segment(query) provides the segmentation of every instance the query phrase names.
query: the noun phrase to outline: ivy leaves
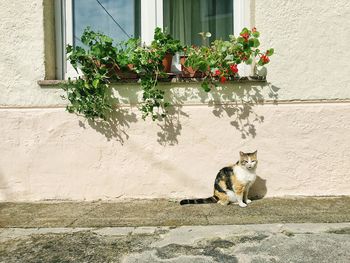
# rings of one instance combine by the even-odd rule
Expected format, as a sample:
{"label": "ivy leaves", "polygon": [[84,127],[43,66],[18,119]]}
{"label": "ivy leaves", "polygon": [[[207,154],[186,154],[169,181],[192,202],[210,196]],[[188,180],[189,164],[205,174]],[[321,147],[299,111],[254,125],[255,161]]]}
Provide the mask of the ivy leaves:
{"label": "ivy leaves", "polygon": [[84,30],[81,41],[86,47],[72,46],[68,45],[66,51],[70,62],[76,71],[80,72],[84,75],[74,80],[69,79],[68,82],[62,85],[62,89],[66,91],[64,98],[69,100],[70,104],[66,107],[68,112],[73,113],[80,114],[91,120],[100,119],[107,120],[113,109],[111,97],[110,78],[119,79],[115,70],[124,71],[133,71],[138,74],[143,92],[143,101],[140,107],[143,119],[151,115],[152,121],[166,116],[166,108],[170,106],[170,103],[164,100],[164,92],[157,87],[159,78],[166,78],[167,74],[163,70],[162,61],[166,53],[173,54],[183,49],[179,40],[174,39],[159,28],[155,29],[154,39],[149,47],[140,45],[140,40],[131,38],[127,41],[114,45],[113,40],[109,37],[101,33],[92,31],[89,27]]}
{"label": "ivy leaves", "polygon": [[[140,85],[143,91],[142,102],[139,108],[142,113],[142,118],[146,119],[149,115],[153,121],[166,117],[170,103],[165,100],[163,91],[158,86],[159,79],[169,77],[164,71],[163,60],[166,54],[172,54],[184,50],[179,41],[174,39],[168,34],[159,28],[155,28],[154,39],[150,46],[144,46],[139,39],[133,39],[115,44],[111,38],[101,33],[93,31],[86,27],[81,38],[84,47],[67,45],[67,51],[68,59],[77,72],[83,75],[74,80],[69,79],[62,87],[66,92],[65,98],[71,101],[66,110],[72,113],[80,114],[91,120],[99,119],[108,120],[113,108],[110,84],[110,79],[119,79],[117,72],[135,72],[140,79]],[[214,87],[218,86],[217,81],[224,83],[228,79],[236,77],[238,73],[237,65],[243,63],[251,65],[257,56],[260,60],[256,63],[261,66],[268,64],[275,50],[271,48],[263,53],[260,49],[259,32],[254,28],[250,30],[244,28],[238,37],[230,36],[230,41],[216,40],[209,46],[187,47],[185,66],[201,72],[204,77],[202,81],[202,87],[205,92],[209,92]],[[211,36],[209,32],[201,32],[202,37],[206,39]]]}
{"label": "ivy leaves", "polygon": [[68,45],[66,49],[68,59],[76,71],[79,73],[79,69],[83,73],[83,77],[79,77],[74,81],[70,79],[66,83],[61,86],[66,93],[65,99],[69,99],[70,103],[66,108],[68,112],[82,115],[91,120],[100,119],[106,120],[111,112],[112,110],[112,104],[108,94],[109,94],[109,77],[110,67],[107,65],[112,65],[116,64],[116,55],[118,51],[113,45],[112,39],[100,33],[93,32],[90,28],[86,28],[83,33],[81,40],[87,47],[86,49],[78,46],[74,47]]}

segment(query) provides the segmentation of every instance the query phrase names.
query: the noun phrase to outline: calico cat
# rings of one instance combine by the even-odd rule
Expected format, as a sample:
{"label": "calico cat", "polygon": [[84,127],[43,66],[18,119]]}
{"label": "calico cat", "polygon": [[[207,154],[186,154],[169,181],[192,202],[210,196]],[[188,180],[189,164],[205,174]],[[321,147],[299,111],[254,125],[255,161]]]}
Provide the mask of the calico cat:
{"label": "calico cat", "polygon": [[216,177],[214,185],[214,195],[208,198],[192,199],[185,199],[180,202],[180,205],[193,204],[219,203],[223,205],[227,205],[232,202],[232,203],[237,202],[240,207],[245,207],[251,202],[248,198],[249,189],[254,182],[256,178],[257,156],[257,151],[252,153],[248,153],[240,152],[240,157],[239,161],[235,164],[231,166],[225,167],[220,170]]}

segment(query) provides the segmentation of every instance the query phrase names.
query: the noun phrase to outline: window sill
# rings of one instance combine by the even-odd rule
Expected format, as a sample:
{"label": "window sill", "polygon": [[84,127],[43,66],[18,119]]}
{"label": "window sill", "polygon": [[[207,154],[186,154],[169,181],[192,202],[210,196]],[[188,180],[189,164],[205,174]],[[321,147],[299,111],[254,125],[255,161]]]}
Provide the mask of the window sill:
{"label": "window sill", "polygon": [[[169,78],[165,79],[160,79],[159,82],[164,83],[199,83],[204,79],[200,78],[195,78],[183,77],[176,75],[171,75]],[[255,76],[249,76],[251,77],[246,77],[236,78],[229,80],[226,82],[231,84],[238,83],[265,83],[267,82],[265,77]],[[39,86],[44,87],[55,87],[60,86],[58,85],[68,82],[65,80],[38,80],[37,82]],[[133,84],[138,83],[139,79],[123,79],[121,80],[111,81],[112,84],[123,84],[128,83]]]}

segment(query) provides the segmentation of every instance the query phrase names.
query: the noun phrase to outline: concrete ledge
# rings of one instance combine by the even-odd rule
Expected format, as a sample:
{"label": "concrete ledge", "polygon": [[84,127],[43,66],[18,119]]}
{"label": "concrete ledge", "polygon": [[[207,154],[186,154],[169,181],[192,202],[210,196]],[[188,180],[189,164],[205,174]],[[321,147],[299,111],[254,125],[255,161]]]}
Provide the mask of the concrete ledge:
{"label": "concrete ledge", "polygon": [[350,222],[350,196],[345,197],[322,197],[288,198],[268,198],[254,201],[246,208],[241,208],[236,205],[222,206],[217,204],[180,206],[178,202],[163,199],[126,201],[120,202],[47,202],[25,203],[0,203],[0,227],[4,228],[17,227],[27,228],[42,227],[53,227],[57,228],[64,227],[109,227],[126,226],[130,227],[139,226],[168,226],[201,225],[258,224],[285,223],[333,223]]}
{"label": "concrete ledge", "polygon": [[[179,75],[174,75],[167,79],[160,79],[159,82],[164,83],[197,83],[202,81],[204,79],[200,78],[192,78],[182,77]],[[257,82],[266,83],[266,79],[265,77],[253,76],[249,76],[251,77],[246,77],[234,78],[226,82],[231,83],[248,83],[250,82],[255,83]],[[66,83],[68,81],[66,80],[54,80],[46,79],[44,80],[39,80],[37,81],[38,85],[45,87],[45,86],[49,86],[56,87],[60,84]],[[137,79],[127,79],[115,80],[111,80],[111,83],[115,85],[128,83],[132,84],[133,83],[138,82],[139,78],[135,78]]]}

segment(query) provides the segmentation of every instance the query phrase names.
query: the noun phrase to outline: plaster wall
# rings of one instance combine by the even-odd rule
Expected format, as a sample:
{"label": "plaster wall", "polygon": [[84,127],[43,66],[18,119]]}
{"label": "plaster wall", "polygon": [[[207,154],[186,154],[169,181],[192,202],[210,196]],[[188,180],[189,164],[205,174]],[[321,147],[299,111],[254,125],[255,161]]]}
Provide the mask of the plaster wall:
{"label": "plaster wall", "polygon": [[[150,198],[159,197],[176,198],[211,195],[214,176],[221,167],[237,159],[239,150],[259,150],[259,179],[253,194],[271,196],[296,195],[350,195],[349,169],[350,119],[350,73],[348,63],[350,56],[347,50],[350,33],[345,27],[350,19],[350,3],[344,0],[307,1],[297,0],[293,1],[251,0],[252,22],[261,31],[261,41],[265,47],[274,47],[276,52],[268,69],[268,83],[230,85],[219,93],[203,94],[196,84],[164,84],[164,88],[178,107],[168,122],[153,123],[141,119],[135,105],[139,100],[140,93],[135,96],[136,85],[115,86],[116,94],[123,106],[111,126],[96,126],[64,111],[65,102],[61,98],[62,93],[58,88],[40,87],[36,82],[45,78],[44,18],[42,0],[18,1],[3,0],[0,4],[0,46],[0,201],[29,201],[47,199],[63,199],[86,200],[124,198]],[[270,101],[266,105],[235,104],[235,94],[240,94],[239,99],[244,98]]]}
{"label": "plaster wall", "polygon": [[349,87],[350,75],[348,45],[350,38],[350,31],[346,29],[350,19],[350,2],[345,0],[326,0],[322,1],[314,0],[295,0],[291,1],[285,0],[281,1],[269,0],[255,0],[253,17],[256,26],[261,33],[261,39],[262,47],[275,47],[276,54],[268,68],[268,81],[280,89],[279,94],[279,99],[339,99],[350,98],[350,91]]}
{"label": "plaster wall", "polygon": [[[272,0],[251,0],[252,22],[261,32],[262,49],[274,46],[276,54],[272,58],[272,62],[268,67],[268,81],[279,89],[279,100],[339,99],[350,99],[349,83],[350,79],[348,43],[350,39],[350,31],[345,29],[350,17],[350,2],[345,0],[325,0],[321,2],[317,0],[276,1]],[[44,18],[49,19],[43,13],[43,0],[18,1],[2,0],[0,4],[0,15],[1,19],[0,28],[1,41],[0,56],[1,89],[0,106],[55,106],[64,104],[60,96],[62,92],[57,89],[46,89],[39,86],[36,82],[45,78]]]}
{"label": "plaster wall", "polygon": [[0,43],[0,74],[1,78],[0,85],[0,106],[20,106],[57,105],[60,101],[59,90],[49,90],[41,88],[36,81],[45,78],[44,33],[43,0],[20,1],[2,0],[0,3],[0,34],[1,38]]}
{"label": "plaster wall", "polygon": [[[349,143],[350,139],[350,104],[339,103],[326,105],[321,104],[271,105],[256,106],[248,119],[243,118],[234,124],[234,117],[229,117],[224,108],[196,106],[188,106],[181,109],[181,116],[175,119],[173,125],[161,123],[157,125],[150,121],[142,122],[136,108],[126,109],[129,117],[115,118],[129,121],[120,123],[119,131],[113,134],[98,127],[94,129],[82,119],[67,113],[62,109],[36,109],[0,110],[0,120],[6,120],[6,125],[0,125],[1,144],[0,175],[1,192],[0,200],[23,200],[62,199],[87,200],[125,198],[147,198],[164,197],[168,198],[203,197],[212,195],[213,182],[219,169],[237,160],[239,150],[252,151],[258,149],[259,165],[257,172],[259,177],[252,194],[262,196],[307,195],[350,195],[350,161]],[[264,115],[263,122],[257,121]]]}

